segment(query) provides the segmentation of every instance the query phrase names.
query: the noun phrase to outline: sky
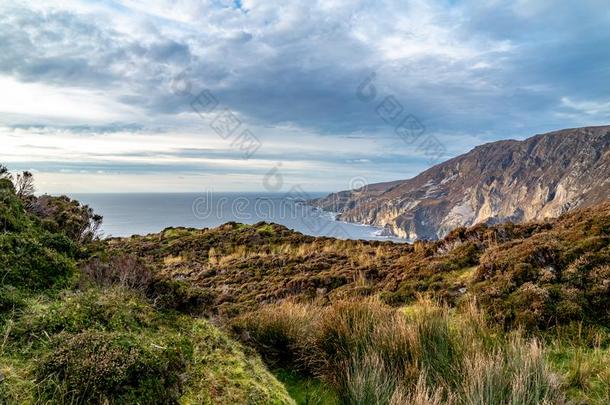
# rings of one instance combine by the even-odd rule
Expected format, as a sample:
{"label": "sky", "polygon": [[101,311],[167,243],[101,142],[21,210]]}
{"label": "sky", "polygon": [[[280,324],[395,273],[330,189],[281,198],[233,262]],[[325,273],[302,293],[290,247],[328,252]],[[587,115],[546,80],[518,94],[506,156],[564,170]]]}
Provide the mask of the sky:
{"label": "sky", "polygon": [[502,139],[524,139],[532,135],[565,128],[610,124],[610,8],[604,0],[557,1],[441,0],[368,1],[348,0],[307,1],[243,0],[12,1],[0,0],[0,161],[14,171],[29,170],[34,173],[38,192],[59,193],[96,192],[285,191],[297,186],[310,192],[347,189],[367,183],[409,178],[431,166],[468,151],[479,144]]}

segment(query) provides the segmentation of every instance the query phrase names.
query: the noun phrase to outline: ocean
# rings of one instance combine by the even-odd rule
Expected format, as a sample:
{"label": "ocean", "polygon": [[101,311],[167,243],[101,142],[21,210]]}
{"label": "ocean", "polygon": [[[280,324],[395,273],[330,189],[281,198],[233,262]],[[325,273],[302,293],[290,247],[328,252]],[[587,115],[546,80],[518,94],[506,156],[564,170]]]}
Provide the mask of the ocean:
{"label": "ocean", "polygon": [[[335,220],[335,215],[304,204],[298,196],[279,193],[140,193],[110,194],[74,194],[69,195],[93,208],[95,212],[105,217],[101,229],[104,237],[140,235],[158,232],[168,227],[212,228],[231,221],[252,224],[262,221],[277,223],[302,233],[315,236],[328,236],[344,239],[387,240],[406,243],[406,240],[392,237],[382,236],[382,229],[371,226],[349,223]],[[309,193],[308,198],[323,197],[327,193]]]}

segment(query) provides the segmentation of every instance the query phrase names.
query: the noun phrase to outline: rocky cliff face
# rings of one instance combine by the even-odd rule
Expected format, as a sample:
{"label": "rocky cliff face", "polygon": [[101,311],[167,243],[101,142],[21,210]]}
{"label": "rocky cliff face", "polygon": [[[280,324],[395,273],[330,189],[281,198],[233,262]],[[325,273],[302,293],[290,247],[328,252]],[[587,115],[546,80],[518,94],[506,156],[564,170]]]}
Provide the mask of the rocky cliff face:
{"label": "rocky cliff face", "polygon": [[359,190],[342,191],[311,202],[315,206],[338,213],[338,219],[375,225],[384,227],[388,234],[415,239],[434,239],[442,237],[454,228],[483,222],[494,223],[505,221],[521,222],[557,216],[577,207],[585,207],[610,198],[610,126],[563,130],[531,137],[523,141],[507,140],[482,145],[465,154],[435,166],[408,180],[374,184]]}

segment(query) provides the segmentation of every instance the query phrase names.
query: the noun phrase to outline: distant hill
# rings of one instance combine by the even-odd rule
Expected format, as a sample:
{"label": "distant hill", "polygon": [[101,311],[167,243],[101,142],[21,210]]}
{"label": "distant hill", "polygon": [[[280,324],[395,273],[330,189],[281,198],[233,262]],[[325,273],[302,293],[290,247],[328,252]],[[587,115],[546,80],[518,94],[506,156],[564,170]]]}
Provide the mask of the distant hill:
{"label": "distant hill", "polygon": [[610,125],[563,130],[534,136],[523,141],[507,140],[484,144],[467,153],[437,165],[410,179],[369,185],[363,189],[338,192],[311,202],[322,209],[337,212],[340,220],[383,226],[388,234],[411,238],[438,239],[459,226],[470,226],[478,223],[521,222],[556,217],[577,207],[586,207],[606,200],[610,194]]}
{"label": "distant hill", "polygon": [[501,324],[510,325],[515,322],[528,327],[546,327],[575,320],[608,325],[610,318],[608,294],[610,290],[610,202],[583,209],[578,209],[555,219],[516,225],[509,222],[490,226],[484,224],[456,229],[440,240],[399,244],[388,242],[344,240],[303,235],[276,224],[261,223],[253,225],[230,223],[211,229],[169,228],[158,234],[108,239],[103,249],[109,258],[136,257],[155,274],[183,281],[208,292],[203,311],[214,317],[230,317],[288,299],[315,302],[322,305],[346,298],[378,295],[392,305],[403,305],[415,301],[419,294],[430,294],[443,302],[454,303],[473,295],[488,314]]}

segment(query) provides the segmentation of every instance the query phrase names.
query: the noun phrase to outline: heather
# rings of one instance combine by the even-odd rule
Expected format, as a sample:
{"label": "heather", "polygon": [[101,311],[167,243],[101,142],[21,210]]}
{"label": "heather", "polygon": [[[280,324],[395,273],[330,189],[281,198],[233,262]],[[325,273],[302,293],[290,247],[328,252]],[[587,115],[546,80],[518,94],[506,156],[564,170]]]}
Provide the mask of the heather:
{"label": "heather", "polygon": [[90,254],[91,245],[97,243],[95,231],[101,220],[91,209],[65,197],[36,196],[18,192],[8,178],[0,181],[0,261],[2,272],[0,280],[0,402],[11,404],[65,403],[146,404],[196,403],[209,404],[223,403],[282,404],[294,403],[282,385],[276,380],[256,354],[249,352],[207,320],[194,314],[205,298],[205,294],[182,283],[156,276],[135,260],[126,259],[96,266]]}
{"label": "heather", "polygon": [[386,242],[344,240],[306,236],[276,224],[260,223],[253,225],[230,223],[211,229],[168,228],[159,233],[125,238],[98,239],[97,231],[102,219],[92,209],[66,197],[34,196],[28,188],[7,178],[0,180],[0,263],[3,267],[0,288],[0,401],[6,403],[213,404],[217,403],[384,404],[606,404],[610,399],[610,270],[610,203],[597,205],[541,222],[487,225],[456,229],[440,240],[401,244]]}
{"label": "heather", "polygon": [[160,233],[105,241],[100,248],[99,256],[134,256],[154,272],[205,289],[208,294],[207,312],[216,316],[231,317],[266,304],[288,299],[321,304],[346,298],[377,296],[384,302],[396,307],[414,302],[420,294],[424,294],[453,306],[474,297],[486,313],[506,329],[521,327],[529,331],[545,330],[575,322],[604,327],[609,326],[610,262],[610,204],[606,203],[567,214],[557,219],[517,225],[510,223],[456,229],[443,239],[436,241],[419,241],[413,244],[397,244],[389,242],[343,240],[305,236],[279,225],[262,223],[250,226],[234,223],[211,229],[168,228]]}

